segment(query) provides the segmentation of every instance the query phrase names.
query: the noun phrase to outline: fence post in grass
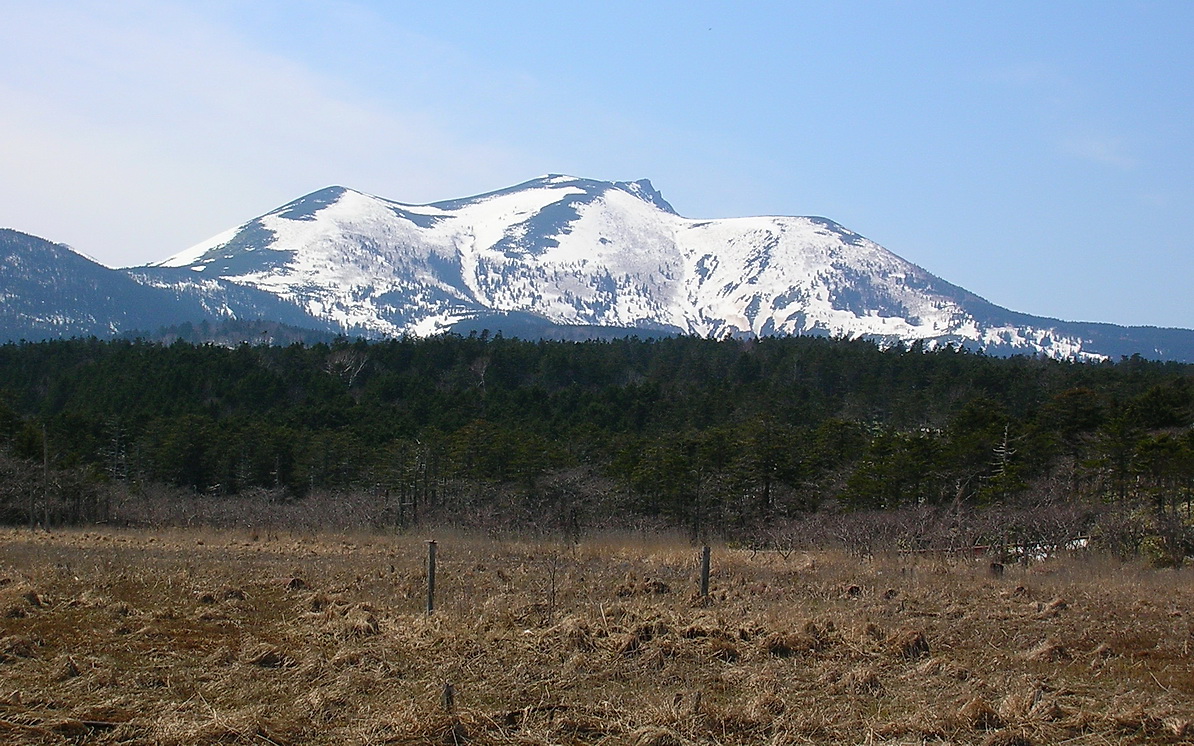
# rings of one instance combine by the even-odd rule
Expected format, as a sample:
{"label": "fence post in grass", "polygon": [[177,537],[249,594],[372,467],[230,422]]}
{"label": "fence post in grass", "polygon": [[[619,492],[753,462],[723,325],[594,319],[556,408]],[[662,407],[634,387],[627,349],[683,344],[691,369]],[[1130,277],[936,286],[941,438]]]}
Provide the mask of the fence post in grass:
{"label": "fence post in grass", "polygon": [[435,580],[436,574],[436,558],[437,542],[434,540],[428,540],[427,577],[427,597],[426,610],[429,615],[434,612]]}
{"label": "fence post in grass", "polygon": [[711,551],[709,545],[705,545],[702,550],[700,590],[702,601],[708,602],[709,586],[710,564]]}

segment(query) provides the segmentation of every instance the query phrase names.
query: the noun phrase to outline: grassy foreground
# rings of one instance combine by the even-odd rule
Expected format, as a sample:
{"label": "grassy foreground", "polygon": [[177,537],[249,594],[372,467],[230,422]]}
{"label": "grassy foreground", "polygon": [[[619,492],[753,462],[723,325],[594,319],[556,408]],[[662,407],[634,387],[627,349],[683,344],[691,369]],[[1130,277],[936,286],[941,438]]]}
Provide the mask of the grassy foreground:
{"label": "grassy foreground", "polygon": [[136,531],[35,533],[4,529],[0,534],[0,743],[304,744],[690,744],[884,743],[1031,744],[1188,743],[1194,740],[1194,575],[1083,556],[1013,567],[994,577],[986,559],[893,556],[862,560],[829,553],[769,553],[714,547],[711,603],[697,598],[699,551],[678,539],[614,537],[571,544],[500,542],[440,533],[436,613],[424,613],[426,536],[252,536],[242,533]]}

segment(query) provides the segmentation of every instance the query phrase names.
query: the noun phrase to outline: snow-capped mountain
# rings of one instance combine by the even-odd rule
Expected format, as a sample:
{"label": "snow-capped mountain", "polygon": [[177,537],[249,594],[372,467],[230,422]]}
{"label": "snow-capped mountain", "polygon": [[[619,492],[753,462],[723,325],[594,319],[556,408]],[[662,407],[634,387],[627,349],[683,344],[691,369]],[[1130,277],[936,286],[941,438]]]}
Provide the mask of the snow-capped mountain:
{"label": "snow-capped mountain", "polygon": [[924,340],[930,344],[957,343],[998,353],[1020,352],[1058,357],[1102,357],[1138,352],[1150,357],[1172,357],[1175,345],[1194,348],[1190,332],[1061,322],[1008,311],[939,278],[830,220],[814,217],[761,217],[701,220],[680,217],[648,181],[605,182],[552,174],[506,189],[463,199],[423,205],[404,204],[341,187],[329,187],[301,198],[155,265],[158,271],[173,269],[264,291],[294,303],[311,316],[366,335],[433,334],[474,318],[529,313],[552,324],[671,331],[705,336],[807,334],[873,338],[882,342]]}
{"label": "snow-capped mountain", "polygon": [[579,338],[681,333],[715,337],[802,334],[874,339],[883,344],[921,340],[930,345],[954,343],[996,354],[1042,354],[1059,358],[1116,358],[1125,355],[1194,362],[1194,331],[1059,321],[1008,311],[943,280],[832,221],[816,217],[763,217],[699,220],[679,216],[648,181],[607,182],[551,174],[510,188],[472,197],[423,205],[404,204],[341,187],[321,189],[156,264],[120,270],[107,269],[63,246],[13,231],[0,231],[0,339],[83,335],[112,336],[190,322],[264,320],[303,329],[372,337],[488,329],[515,336]]}

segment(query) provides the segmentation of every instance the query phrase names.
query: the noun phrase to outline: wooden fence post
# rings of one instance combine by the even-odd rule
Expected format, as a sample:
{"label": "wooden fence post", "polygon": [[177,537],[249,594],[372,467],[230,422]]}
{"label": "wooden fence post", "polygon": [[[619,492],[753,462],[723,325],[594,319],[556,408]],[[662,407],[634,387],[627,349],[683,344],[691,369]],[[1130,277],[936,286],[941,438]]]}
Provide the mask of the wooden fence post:
{"label": "wooden fence post", "polygon": [[429,615],[434,612],[435,580],[436,576],[436,558],[437,542],[434,540],[428,540],[427,579],[427,597],[426,610]]}
{"label": "wooden fence post", "polygon": [[702,550],[700,592],[703,600],[707,602],[709,591],[709,584],[710,566],[711,550],[709,545],[705,545]]}

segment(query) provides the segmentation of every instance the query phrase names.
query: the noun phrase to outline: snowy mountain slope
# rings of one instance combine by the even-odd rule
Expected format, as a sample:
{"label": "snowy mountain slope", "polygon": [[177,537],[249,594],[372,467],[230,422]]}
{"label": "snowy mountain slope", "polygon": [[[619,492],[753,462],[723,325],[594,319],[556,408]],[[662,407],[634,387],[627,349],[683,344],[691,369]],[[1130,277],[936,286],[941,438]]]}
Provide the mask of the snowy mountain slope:
{"label": "snowy mountain slope", "polygon": [[153,331],[166,325],[207,320],[272,318],[306,328],[326,329],[329,325],[304,313],[300,308],[253,288],[235,285],[221,279],[196,277],[185,270],[146,270],[135,273],[107,268],[61,244],[9,229],[0,229],[0,340],[34,340],[76,336],[106,337],[138,331]]}
{"label": "snowy mountain slope", "polygon": [[[550,176],[526,185],[466,199],[421,206],[405,205],[340,187],[322,189],[162,262],[159,267],[181,267],[272,292],[299,303],[313,315],[381,334],[430,334],[487,310],[528,310],[558,322],[620,325],[619,317],[630,315],[629,327],[652,322],[643,314],[620,308],[621,315],[594,308],[586,315],[583,298],[602,277],[573,277],[609,258],[614,273],[620,264],[617,252],[561,251],[561,241],[591,204],[607,204],[607,192],[619,195],[635,209],[623,210],[622,222],[632,222],[642,210],[674,215],[648,183],[611,184]],[[609,294],[597,294],[592,304],[601,307]]]}
{"label": "snowy mountain slope", "polygon": [[[649,182],[605,182],[552,174],[509,188],[468,198],[424,205],[403,204],[336,186],[310,194],[159,263],[158,269],[174,268],[264,291],[294,303],[316,319],[376,335],[431,334],[484,314],[529,313],[556,324],[666,330],[703,335],[813,334],[933,343],[956,343],[1002,353],[1020,352],[1058,357],[1098,357],[1113,354],[1106,343],[1125,336],[1110,325],[1078,325],[1009,312],[943,280],[832,221],[814,217],[767,217],[697,220],[680,217]],[[1151,356],[1172,354],[1146,346],[1139,352]]]}

